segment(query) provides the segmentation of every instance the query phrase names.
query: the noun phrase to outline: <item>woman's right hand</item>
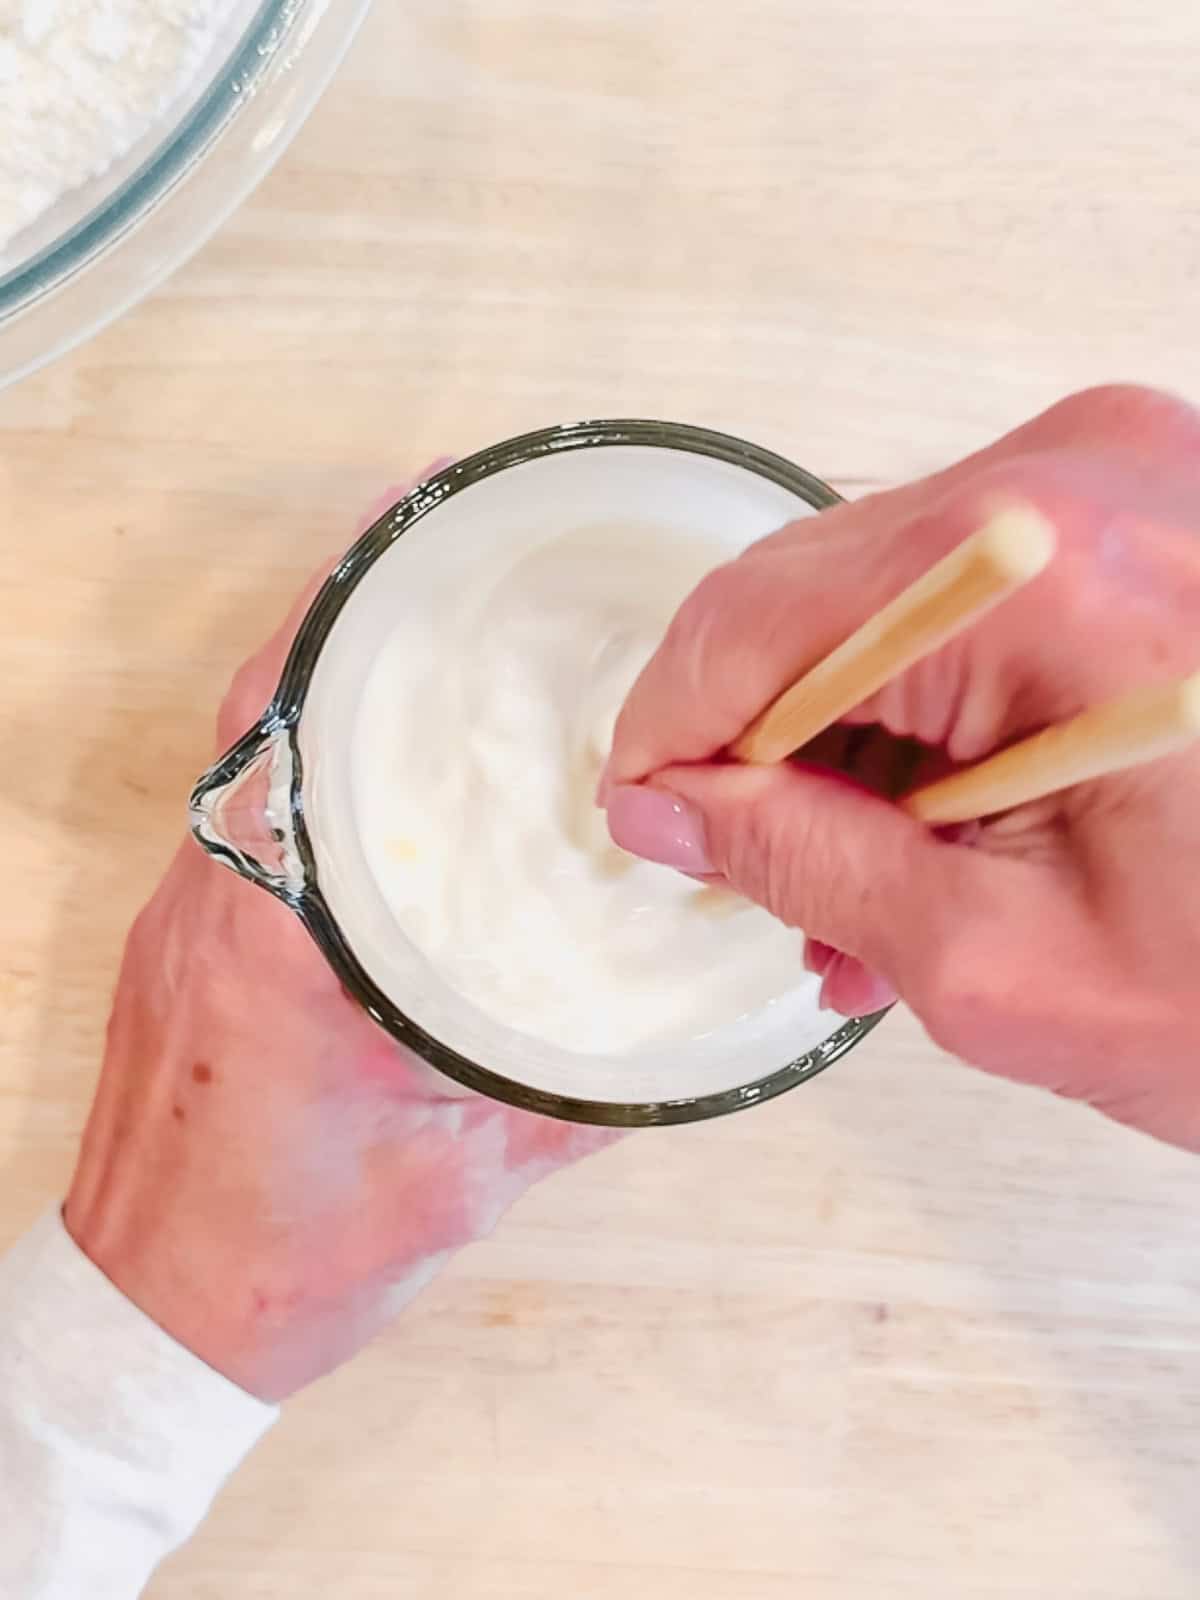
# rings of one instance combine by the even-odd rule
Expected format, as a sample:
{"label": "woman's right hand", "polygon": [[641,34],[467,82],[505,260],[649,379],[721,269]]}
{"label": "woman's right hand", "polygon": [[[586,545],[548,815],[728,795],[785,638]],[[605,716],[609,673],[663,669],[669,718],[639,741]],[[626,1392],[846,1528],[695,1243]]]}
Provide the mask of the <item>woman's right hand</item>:
{"label": "woman's right hand", "polygon": [[1109,388],[1076,395],[944,474],[792,524],[710,576],[684,604],[618,720],[605,788],[611,834],[627,850],[699,874],[714,874],[809,935],[809,964],[823,973],[826,1003],[851,1015],[901,995],[941,1045],[980,1067],[1087,1101],[1162,1138],[1200,1150],[1200,749],[1172,756],[991,819],[954,840],[939,837],[845,773],[792,763],[760,769],[720,763],[718,754],[780,691],[1007,500],[1034,505],[1056,526],[1060,549],[1049,570],[958,639],[893,682],[846,720],[880,727],[879,740],[919,739],[935,762],[970,763],[1023,735],[1128,690],[1200,668],[1200,413],[1152,390]]}

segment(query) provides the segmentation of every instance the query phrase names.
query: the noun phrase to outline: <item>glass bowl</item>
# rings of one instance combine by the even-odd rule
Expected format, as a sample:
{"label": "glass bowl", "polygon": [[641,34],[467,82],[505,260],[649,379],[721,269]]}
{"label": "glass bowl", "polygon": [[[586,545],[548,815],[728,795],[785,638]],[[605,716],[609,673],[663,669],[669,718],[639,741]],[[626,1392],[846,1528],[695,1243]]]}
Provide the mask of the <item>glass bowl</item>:
{"label": "glass bowl", "polygon": [[203,243],[270,168],[303,122],[336,69],[371,0],[240,0],[193,84],[136,146],[99,176],[71,192],[21,230],[0,252],[0,388],[73,347],[136,302]]}
{"label": "glass bowl", "polygon": [[353,731],[366,708],[362,690],[382,644],[406,618],[428,615],[499,542],[569,536],[574,529],[630,526],[706,536],[723,530],[744,545],[799,516],[810,516],[840,499],[826,484],[779,456],[728,435],[669,422],[612,420],[559,426],[503,442],[449,467],[416,488],[368,529],[334,570],[301,624],[274,698],[254,727],[201,778],[191,798],[191,825],[198,843],[218,860],[278,897],[298,915],[352,999],[423,1063],[467,1088],[529,1110],[571,1121],[629,1127],[691,1121],[745,1109],[811,1078],[863,1039],[883,1013],[847,1020],[817,1010],[805,1017],[778,1005],[699,1038],[610,1057],[560,1047],[499,1023],[473,1007],[434,971],[390,914],[367,862],[355,795]]}

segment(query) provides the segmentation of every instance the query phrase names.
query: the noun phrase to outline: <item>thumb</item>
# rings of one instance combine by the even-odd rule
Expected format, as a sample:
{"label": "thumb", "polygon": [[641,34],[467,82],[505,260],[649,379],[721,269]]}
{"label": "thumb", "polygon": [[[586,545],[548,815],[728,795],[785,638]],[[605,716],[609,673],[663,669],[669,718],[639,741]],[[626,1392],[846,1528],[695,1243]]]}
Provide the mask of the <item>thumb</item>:
{"label": "thumb", "polygon": [[838,1010],[860,1011],[863,988],[852,969],[865,967],[907,998],[922,991],[964,919],[980,863],[973,851],[940,839],[891,803],[838,774],[786,764],[767,767],[733,765],[670,767],[656,774],[649,785],[619,785],[608,796],[608,826],[615,842],[632,853],[699,876],[715,874],[782,921],[854,960],[835,978],[826,955],[819,958],[826,980],[826,1001]]}

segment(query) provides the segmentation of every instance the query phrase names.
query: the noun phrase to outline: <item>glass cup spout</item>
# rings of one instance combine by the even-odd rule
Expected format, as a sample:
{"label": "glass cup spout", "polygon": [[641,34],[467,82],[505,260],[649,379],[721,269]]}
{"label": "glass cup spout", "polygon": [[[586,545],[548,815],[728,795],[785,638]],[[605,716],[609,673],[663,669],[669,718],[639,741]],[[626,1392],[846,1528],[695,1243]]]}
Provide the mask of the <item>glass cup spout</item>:
{"label": "glass cup spout", "polygon": [[295,907],[306,888],[307,877],[297,844],[295,809],[299,802],[298,761],[290,723],[269,714],[201,777],[189,800],[190,830],[208,854]]}

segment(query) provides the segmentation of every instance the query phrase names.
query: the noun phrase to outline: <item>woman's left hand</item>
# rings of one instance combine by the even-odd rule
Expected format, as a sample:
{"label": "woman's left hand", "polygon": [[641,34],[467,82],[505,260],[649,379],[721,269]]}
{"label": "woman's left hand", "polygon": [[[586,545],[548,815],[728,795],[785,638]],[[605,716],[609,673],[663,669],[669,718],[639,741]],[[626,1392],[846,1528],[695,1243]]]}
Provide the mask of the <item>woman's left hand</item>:
{"label": "woman's left hand", "polygon": [[[72,1236],[120,1289],[180,1342],[243,1388],[264,1399],[282,1399],[349,1358],[400,1309],[458,1247],[489,1232],[503,1212],[533,1181],[611,1141],[612,1133],[548,1120],[461,1091],[403,1050],[348,998],[301,924],[285,906],[214,862],[188,840],[130,931],[110,1021],[103,1070],[64,1215]],[[273,694],[291,638],[325,573],[315,579],[275,638],[238,672],[217,720],[222,748],[255,722]]]}

